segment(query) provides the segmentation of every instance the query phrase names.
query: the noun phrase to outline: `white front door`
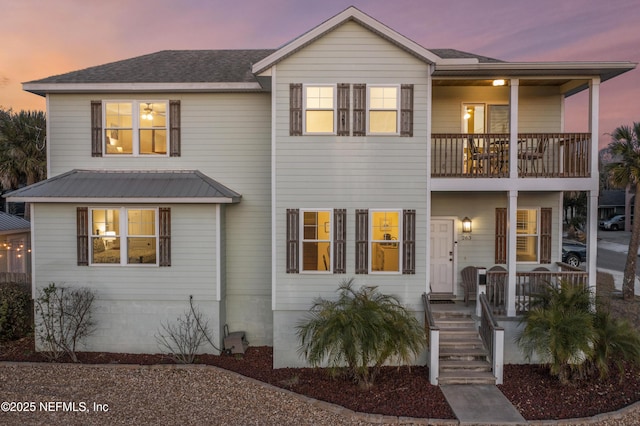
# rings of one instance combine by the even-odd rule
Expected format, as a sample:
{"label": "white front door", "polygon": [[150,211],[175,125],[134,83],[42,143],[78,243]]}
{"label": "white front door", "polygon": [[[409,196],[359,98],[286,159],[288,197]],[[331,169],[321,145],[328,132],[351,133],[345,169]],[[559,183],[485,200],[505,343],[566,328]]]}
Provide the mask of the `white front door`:
{"label": "white front door", "polygon": [[431,219],[430,230],[431,264],[430,281],[431,291],[435,293],[454,293],[454,237],[453,233],[454,227],[454,219]]}

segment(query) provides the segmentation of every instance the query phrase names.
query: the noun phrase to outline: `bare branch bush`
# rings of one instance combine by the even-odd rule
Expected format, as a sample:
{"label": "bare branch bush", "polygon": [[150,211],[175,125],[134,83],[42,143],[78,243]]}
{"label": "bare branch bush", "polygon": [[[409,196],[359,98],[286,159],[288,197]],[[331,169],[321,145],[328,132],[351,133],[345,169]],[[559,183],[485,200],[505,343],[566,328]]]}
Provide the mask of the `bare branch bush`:
{"label": "bare branch bush", "polygon": [[34,300],[36,316],[36,334],[43,348],[43,353],[48,359],[53,360],[60,358],[65,352],[73,362],[78,362],[76,351],[78,343],[95,331],[95,323],[92,317],[92,306],[95,296],[94,291],[84,288],[73,288],[57,287],[54,282],[45,288],[38,291],[38,297]]}
{"label": "bare branch bush", "polygon": [[193,297],[191,294],[189,298],[190,309],[177,319],[175,323],[169,323],[161,324],[161,330],[155,336],[157,343],[161,350],[169,355],[174,361],[184,364],[189,364],[194,362],[197,354],[201,346],[208,342],[214,349],[219,350],[212,341],[211,333],[209,327],[208,320],[203,321],[203,315],[193,304]]}

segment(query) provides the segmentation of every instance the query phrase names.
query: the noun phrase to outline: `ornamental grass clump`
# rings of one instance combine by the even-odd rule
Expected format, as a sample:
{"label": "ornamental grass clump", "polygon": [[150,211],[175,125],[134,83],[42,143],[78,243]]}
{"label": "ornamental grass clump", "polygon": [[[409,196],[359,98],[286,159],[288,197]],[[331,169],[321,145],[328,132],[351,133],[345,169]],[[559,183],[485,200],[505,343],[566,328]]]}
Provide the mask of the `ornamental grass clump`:
{"label": "ornamental grass clump", "polygon": [[308,315],[297,327],[297,335],[300,342],[299,353],[304,356],[311,365],[318,366],[326,363],[333,374],[344,372],[363,388],[371,388],[379,370],[387,361],[402,364],[408,364],[420,354],[426,343],[424,330],[418,320],[393,296],[381,294],[376,287],[364,286],[359,289],[354,289],[354,280],[350,279],[341,283],[338,289],[338,299],[334,301],[321,298],[316,299]]}

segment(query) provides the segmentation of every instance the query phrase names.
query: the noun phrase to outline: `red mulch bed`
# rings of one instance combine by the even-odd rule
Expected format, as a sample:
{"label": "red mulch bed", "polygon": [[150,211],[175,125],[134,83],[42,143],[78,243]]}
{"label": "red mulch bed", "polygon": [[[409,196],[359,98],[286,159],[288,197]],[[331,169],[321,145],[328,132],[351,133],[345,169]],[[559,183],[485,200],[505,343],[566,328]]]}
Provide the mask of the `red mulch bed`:
{"label": "red mulch bed", "polygon": [[[364,391],[348,381],[338,378],[332,379],[324,369],[300,368],[272,369],[272,347],[250,347],[244,356],[220,355],[204,355],[198,357],[197,363],[217,366],[303,395],[337,404],[355,411],[388,415],[440,419],[455,419],[454,415],[439,388],[429,384],[427,367],[385,367],[377,379],[373,389]],[[544,367],[532,365],[506,365],[504,371],[504,384],[498,387],[527,420],[556,419],[588,417],[601,413],[614,411],[640,400],[640,368],[628,368],[621,377],[615,370],[611,377],[602,381],[594,379],[563,387],[557,380],[550,376]],[[164,355],[102,353],[84,352],[77,354],[80,362],[88,364],[173,364],[173,360]],[[0,351],[0,361],[41,362],[47,361],[41,354],[34,352],[34,338],[25,338],[18,341],[4,344]]]}

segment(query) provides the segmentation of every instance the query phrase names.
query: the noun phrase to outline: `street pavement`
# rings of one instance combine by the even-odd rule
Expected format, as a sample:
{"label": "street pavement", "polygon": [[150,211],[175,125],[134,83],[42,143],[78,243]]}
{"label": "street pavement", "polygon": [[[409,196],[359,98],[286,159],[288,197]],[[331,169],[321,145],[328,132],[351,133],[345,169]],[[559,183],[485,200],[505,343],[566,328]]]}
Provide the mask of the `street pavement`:
{"label": "street pavement", "polygon": [[[600,258],[603,251],[609,251],[614,253],[618,253],[624,256],[625,262],[628,251],[628,246],[631,233],[627,231],[608,231],[598,230],[598,258]],[[598,271],[609,273],[613,276],[616,289],[622,290],[623,270],[624,267],[619,267],[614,269],[601,267],[598,261]],[[640,294],[640,281],[636,274],[635,294]]]}

